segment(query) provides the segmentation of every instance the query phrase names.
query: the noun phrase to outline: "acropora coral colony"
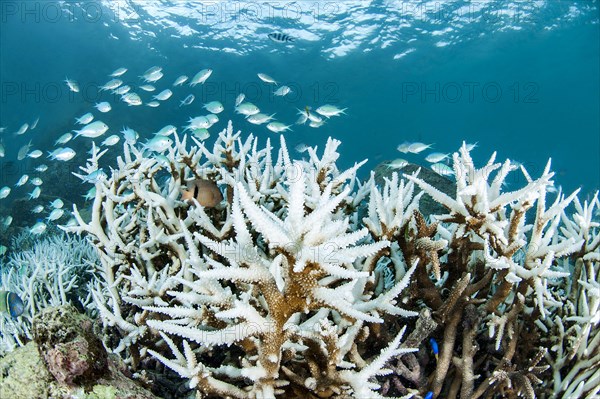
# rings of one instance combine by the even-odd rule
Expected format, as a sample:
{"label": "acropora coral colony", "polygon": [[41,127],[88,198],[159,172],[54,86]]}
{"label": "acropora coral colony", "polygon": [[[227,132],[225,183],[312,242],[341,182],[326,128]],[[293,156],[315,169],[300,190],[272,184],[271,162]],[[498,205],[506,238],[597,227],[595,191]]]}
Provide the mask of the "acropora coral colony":
{"label": "acropora coral colony", "polygon": [[[291,159],[283,135],[275,157],[269,139],[263,149],[254,135],[244,138],[228,124],[211,149],[194,138],[195,145],[187,145],[188,136],[177,137],[165,157],[154,157],[127,143],[110,176],[98,178],[90,217],[84,217],[73,207],[78,224],[66,230],[86,235],[100,256],[98,275],[90,285],[94,307],[102,320],[104,345],[124,359],[132,371],[166,367],[188,380],[197,397],[244,398],[377,398],[399,396],[406,398],[593,398],[600,393],[600,287],[598,276],[600,261],[600,233],[594,214],[600,206],[597,195],[582,203],[575,193],[554,192],[550,162],[537,179],[509,161],[495,163],[495,153],[483,167],[477,169],[465,145],[452,157],[457,189],[451,197],[419,178],[419,173],[401,176],[394,172],[379,187],[373,175],[362,183],[356,173],[365,160],[344,171],[337,168],[339,141],[329,138],[322,152],[309,147],[307,160]],[[200,189],[196,182],[219,188],[218,201],[199,204],[197,191],[182,198],[182,193]],[[427,194],[446,208],[445,215],[422,215],[418,201]],[[523,174],[523,186],[513,191],[502,191],[508,176]],[[90,174],[97,170],[102,153],[95,147],[83,172]]]}

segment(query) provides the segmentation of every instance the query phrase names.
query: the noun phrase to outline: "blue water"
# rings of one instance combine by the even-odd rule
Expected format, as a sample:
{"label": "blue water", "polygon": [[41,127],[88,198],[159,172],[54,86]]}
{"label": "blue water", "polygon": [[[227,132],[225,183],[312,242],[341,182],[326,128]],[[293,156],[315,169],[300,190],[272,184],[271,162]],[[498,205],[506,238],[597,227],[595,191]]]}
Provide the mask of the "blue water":
{"label": "blue water", "polygon": [[[200,3],[179,1],[63,2],[0,2],[0,124],[6,155],[1,161],[0,186],[12,186],[14,191],[0,205],[2,218],[10,214],[8,203],[29,193],[33,186],[13,187],[21,174],[39,175],[32,168],[42,163],[52,164],[46,157],[16,161],[16,151],[31,139],[34,149],[51,150],[57,137],[74,128],[74,119],[89,111],[112,127],[106,136],[129,126],[147,136],[169,123],[182,127],[189,117],[205,114],[200,104],[218,99],[226,106],[218,124],[210,129],[213,139],[231,118],[236,129],[257,134],[262,140],[278,137],[263,126],[251,125],[233,111],[233,102],[240,90],[265,113],[276,113],[276,119],[291,125],[297,120],[296,110],[330,103],[347,109],[345,116],[330,119],[321,129],[292,125],[293,132],[285,133],[290,148],[299,143],[323,146],[328,136],[342,140],[342,167],[367,158],[361,177],[381,161],[402,157],[426,165],[425,154],[400,154],[395,147],[406,140],[434,143],[434,151],[455,152],[463,141],[479,143],[472,156],[481,164],[496,150],[500,161],[508,158],[522,163],[533,177],[537,177],[551,156],[556,184],[568,192],[580,187],[584,198],[600,187],[599,46],[598,1],[504,2],[356,2]],[[107,75],[120,66],[130,69],[122,79],[135,87],[142,83],[138,76],[154,65],[162,66],[165,76],[156,83],[156,93],[137,91],[145,101],[166,87],[174,90],[174,96],[158,108],[129,107],[113,95],[96,91],[111,78]],[[87,189],[74,178],[69,183],[48,178],[42,187],[43,194],[78,201]],[[174,79],[182,74],[191,76],[205,67],[215,70],[205,86],[171,88]],[[257,79],[257,72],[266,73],[295,90],[285,98],[273,97],[272,88]],[[73,170],[84,164],[89,141],[79,140],[68,144],[79,152],[68,165]],[[291,46],[272,42],[266,36],[272,32],[283,32],[297,38]],[[12,134],[23,124],[40,117],[39,127],[19,137]],[[66,76],[79,82],[82,93],[70,93],[63,81]],[[94,102],[109,101],[114,109],[105,115],[93,109]],[[190,107],[178,108],[179,101],[192,92],[197,99]],[[510,184],[523,184],[522,174],[515,172]],[[113,147],[113,157],[120,153],[120,146]],[[17,224],[20,215],[12,214]]]}

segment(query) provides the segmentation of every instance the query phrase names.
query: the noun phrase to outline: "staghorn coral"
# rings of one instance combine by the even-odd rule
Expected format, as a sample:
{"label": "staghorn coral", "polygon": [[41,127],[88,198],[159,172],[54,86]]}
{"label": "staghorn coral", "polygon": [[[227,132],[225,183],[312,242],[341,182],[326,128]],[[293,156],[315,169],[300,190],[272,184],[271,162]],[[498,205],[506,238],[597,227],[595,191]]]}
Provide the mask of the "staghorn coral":
{"label": "staghorn coral", "polygon": [[0,397],[15,399],[49,398],[108,399],[153,399],[158,397],[129,379],[129,374],[119,358],[113,354],[108,356],[100,341],[89,331],[93,320],[81,314],[71,305],[64,306],[47,308],[35,318],[33,328],[36,333],[36,340],[16,349],[0,359]]}
{"label": "staghorn coral", "polygon": [[[476,168],[465,145],[453,157],[457,188],[455,197],[442,193],[416,176],[406,176],[446,208],[447,214],[433,217],[439,223],[437,235],[448,242],[448,248],[439,255],[444,276],[437,284],[421,270],[415,273],[422,298],[433,310],[434,319],[442,329],[441,349],[428,389],[437,397],[475,398],[492,395],[533,398],[537,396],[572,397],[576,385],[579,389],[577,395],[592,397],[600,389],[594,369],[598,364],[598,348],[594,339],[588,340],[597,321],[587,307],[596,305],[586,297],[588,288],[597,288],[598,249],[597,224],[592,223],[593,206],[581,206],[575,192],[566,197],[559,191],[548,207],[548,189],[553,185],[549,162],[539,179],[532,179],[523,167],[520,167],[527,184],[516,191],[502,192],[506,176],[516,169],[508,160],[504,164],[495,163],[495,153],[484,167]],[[586,349],[581,351],[581,358],[573,362],[566,361],[562,348],[565,344],[565,333],[547,334],[552,327],[561,330],[562,322],[584,320],[590,324],[581,329],[575,326],[570,332],[570,336],[584,342]],[[435,262],[433,257],[418,253],[418,243],[408,236],[401,239],[399,245],[424,263]],[[550,367],[554,370],[554,390],[535,389],[535,385],[542,382],[543,372]],[[579,292],[565,296],[566,277],[573,273],[584,278],[573,285]],[[573,201],[578,211],[571,220],[567,215],[567,208]],[[555,344],[549,352],[558,352],[556,358],[542,350],[548,346],[548,339]],[[551,363],[540,364],[544,355]],[[582,379],[590,377],[591,381],[585,385]],[[565,309],[573,309],[569,314],[564,314]]]}
{"label": "staghorn coral", "polygon": [[562,264],[564,271],[571,274],[568,285],[552,287],[553,293],[563,303],[552,316],[536,322],[545,335],[544,343],[549,349],[545,356],[552,370],[553,392],[556,397],[564,398],[577,397],[592,398],[600,394],[600,300],[600,223],[593,220],[593,214],[600,206],[597,192],[590,201],[582,203],[575,197],[575,212],[569,216],[563,212],[561,217],[564,224],[561,229],[565,235],[569,235],[584,242],[580,250],[571,255],[569,261]]}
{"label": "staghorn coral", "polygon": [[[321,157],[311,148],[308,161],[291,161],[283,137],[277,159],[273,163],[269,141],[265,149],[258,149],[258,141],[251,135],[244,142],[230,125],[220,135],[211,152],[201,142],[187,150],[185,135],[168,152],[169,164],[161,163],[127,144],[110,178],[96,181],[96,195],[90,221],[85,221],[74,208],[79,225],[69,230],[89,234],[99,251],[103,267],[102,278],[92,286],[93,297],[107,330],[105,345],[122,354],[134,368],[155,358],[190,381],[190,385],[203,395],[242,398],[266,398],[279,396],[358,397],[380,397],[376,377],[390,373],[384,364],[394,357],[417,349],[400,346],[404,328],[393,331],[393,339],[370,348],[365,342],[384,315],[416,316],[396,305],[397,297],[408,284],[414,269],[399,258],[389,258],[394,264],[395,276],[384,291],[375,294],[375,264],[390,251],[388,240],[357,226],[356,212],[363,197],[378,195],[379,203],[370,205],[369,218],[372,226],[379,225],[397,231],[408,222],[417,203],[403,194],[413,189],[413,184],[392,179],[382,195],[372,181],[358,185],[355,172],[361,164],[340,172],[335,165],[339,141],[329,139]],[[199,179],[214,181],[223,188],[225,200],[214,208],[204,208],[194,199],[182,200],[181,195],[188,182]],[[95,150],[85,172],[92,173],[101,154]],[[395,201],[395,216],[387,217],[384,202]],[[225,346],[230,347],[217,366],[213,356]]]}
{"label": "staghorn coral", "polygon": [[[345,171],[337,168],[339,141],[329,139],[321,155],[310,147],[307,160],[291,160],[284,138],[275,158],[269,140],[263,149],[252,135],[244,139],[229,126],[219,136],[212,149],[199,142],[187,148],[187,136],[177,137],[166,155],[168,163],[127,144],[110,177],[99,177],[90,220],[86,220],[73,208],[79,225],[68,230],[88,234],[100,254],[102,270],[90,289],[105,328],[104,343],[134,370],[156,367],[156,360],[188,380],[199,396],[243,398],[304,397],[380,397],[391,395],[455,398],[502,397],[593,397],[598,391],[598,265],[600,261],[598,224],[592,220],[598,198],[582,205],[576,195],[550,194],[553,183],[550,162],[536,180],[520,167],[526,183],[514,191],[503,191],[508,175],[517,169],[510,161],[495,163],[495,153],[481,169],[476,167],[465,145],[452,157],[457,187],[454,195],[443,193],[414,174],[384,178],[382,186],[375,184],[373,175],[362,184],[356,178],[357,164]],[[210,209],[183,195],[192,181],[209,181],[221,188],[224,200]],[[428,218],[419,211],[419,200],[425,192],[448,211]],[[102,154],[96,148],[83,172],[94,173]],[[439,342],[439,353],[431,357],[425,344],[432,337]]]}
{"label": "staghorn coral", "polygon": [[[12,351],[17,347],[24,345],[33,338],[31,328],[34,317],[48,307],[73,304],[91,314],[95,313],[89,293],[85,292],[86,284],[93,279],[95,270],[99,262],[95,249],[88,243],[86,239],[60,232],[39,241],[34,241],[29,249],[18,252],[13,250],[7,262],[1,269],[0,281],[3,283],[1,289],[12,290],[24,300],[25,309],[22,315],[15,319],[4,313],[0,313],[0,354]],[[28,239],[28,233],[24,233],[12,244],[16,245]]]}

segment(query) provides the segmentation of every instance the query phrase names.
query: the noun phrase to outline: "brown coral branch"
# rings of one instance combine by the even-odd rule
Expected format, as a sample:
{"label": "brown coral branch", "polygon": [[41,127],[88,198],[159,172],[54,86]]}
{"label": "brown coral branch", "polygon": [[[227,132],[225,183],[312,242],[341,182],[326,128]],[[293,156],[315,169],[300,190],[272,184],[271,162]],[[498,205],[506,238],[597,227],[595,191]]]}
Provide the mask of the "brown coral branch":
{"label": "brown coral branch", "polygon": [[478,312],[475,306],[471,304],[468,304],[465,310],[465,316],[462,347],[462,365],[461,372],[462,376],[461,399],[470,399],[474,389],[474,374],[473,359],[474,355],[477,350],[477,346],[475,339],[480,319]]}
{"label": "brown coral branch", "polygon": [[449,297],[446,302],[439,310],[439,318],[442,324],[444,323],[450,312],[452,312],[459,300],[465,297],[464,293],[469,283],[471,275],[472,274],[468,273],[457,282],[451,292]]}
{"label": "brown coral branch", "polygon": [[462,311],[459,306],[455,312],[451,314],[449,321],[446,324],[444,330],[444,337],[442,345],[440,349],[437,365],[434,375],[430,390],[434,392],[434,397],[437,397],[440,393],[450,365],[455,344],[458,324],[462,316]]}
{"label": "brown coral branch", "polygon": [[513,284],[505,279],[505,277],[509,272],[506,270],[502,270],[498,275],[498,279],[502,281],[498,289],[494,295],[489,301],[486,306],[486,313],[496,313],[499,305],[507,298],[511,291]]}
{"label": "brown coral branch", "polygon": [[442,250],[446,246],[446,242],[440,241],[435,241],[428,237],[423,237],[416,240],[415,246],[418,251],[426,253],[427,257],[430,259],[435,278],[439,281],[441,278],[441,270],[439,258],[436,252]]}
{"label": "brown coral branch", "polygon": [[425,266],[422,267],[418,266],[415,271],[416,280],[418,288],[417,294],[419,298],[425,302],[430,308],[434,309],[438,309],[443,306],[444,303],[438,290],[438,289],[428,276],[427,271]]}
{"label": "brown coral branch", "polygon": [[487,286],[491,280],[493,276],[494,272],[494,270],[490,269],[480,280],[476,282],[469,285],[465,290],[465,296],[469,297],[470,296],[481,290]]}
{"label": "brown coral branch", "polygon": [[425,308],[420,311],[418,319],[417,319],[415,328],[410,334],[407,338],[400,346],[400,348],[404,348],[419,347],[424,340],[428,338],[431,334],[438,326],[431,316],[431,311]]}
{"label": "brown coral branch", "polygon": [[508,344],[506,352],[495,369],[478,387],[472,395],[470,399],[476,399],[485,393],[487,389],[501,378],[498,376],[508,376],[507,368],[509,369],[516,351],[518,340],[514,333],[520,330],[517,322],[518,318],[518,314],[522,311],[524,298],[519,294],[515,299],[515,303],[510,311],[507,315],[507,324],[508,336],[512,336],[514,338],[508,340]]}
{"label": "brown coral branch", "polygon": [[[390,378],[385,380],[382,386],[381,394],[385,396],[392,386],[402,395],[408,392],[402,381],[406,380],[410,382],[415,386],[422,386],[425,378],[423,373],[424,369],[414,354],[408,353],[397,357],[389,367],[392,371]],[[431,310],[424,307],[420,312],[414,329],[407,338],[400,346],[399,349],[420,347],[423,341],[425,341],[438,326],[431,316]]]}

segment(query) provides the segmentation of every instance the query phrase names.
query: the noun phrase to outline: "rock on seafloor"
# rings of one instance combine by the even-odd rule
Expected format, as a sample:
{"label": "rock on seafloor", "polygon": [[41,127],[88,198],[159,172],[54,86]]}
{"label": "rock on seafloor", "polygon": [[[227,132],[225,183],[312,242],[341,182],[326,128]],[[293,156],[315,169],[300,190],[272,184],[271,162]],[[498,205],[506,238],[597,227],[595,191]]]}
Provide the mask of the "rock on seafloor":
{"label": "rock on seafloor", "polygon": [[34,341],[8,354],[0,360],[0,398],[21,399],[43,398],[64,399],[70,398],[87,399],[156,399],[157,397],[121,372],[125,368],[117,357],[108,356],[100,340],[92,332],[93,321],[71,306],[60,307],[47,309],[34,319],[33,327]]}
{"label": "rock on seafloor", "polygon": [[79,314],[73,306],[62,306],[62,307],[46,309],[34,318],[32,331],[34,340],[50,372],[58,382],[69,385],[80,384],[88,384],[103,376],[107,370],[107,353],[100,339],[93,334],[93,321],[83,314]]}
{"label": "rock on seafloor", "polygon": [[[382,187],[384,186],[384,177],[390,179],[393,172],[397,172],[399,179],[406,175],[411,175],[420,169],[418,177],[435,188],[448,195],[453,198],[456,194],[456,183],[452,180],[435,172],[427,167],[418,164],[408,163],[403,167],[399,169],[394,169],[389,167],[390,161],[384,161],[376,166],[373,170],[375,174],[375,182]],[[430,194],[424,194],[419,203],[419,210],[425,216],[436,214],[445,214],[448,210],[428,195]],[[419,193],[421,189],[415,185],[415,195]]]}

